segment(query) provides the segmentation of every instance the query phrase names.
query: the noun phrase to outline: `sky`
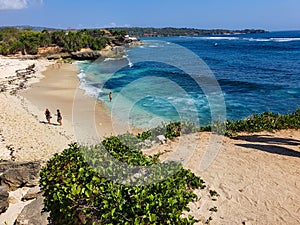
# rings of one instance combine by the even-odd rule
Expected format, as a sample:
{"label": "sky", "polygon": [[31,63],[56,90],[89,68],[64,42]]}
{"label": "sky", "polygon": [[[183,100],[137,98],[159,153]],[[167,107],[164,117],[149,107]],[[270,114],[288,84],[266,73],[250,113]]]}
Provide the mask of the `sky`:
{"label": "sky", "polygon": [[0,0],[0,26],[9,26],[22,25],[39,26],[53,28],[62,28],[66,29],[73,28],[79,29],[84,28],[125,27],[181,27],[207,29],[264,29],[269,31],[284,30],[300,30],[300,0]]}

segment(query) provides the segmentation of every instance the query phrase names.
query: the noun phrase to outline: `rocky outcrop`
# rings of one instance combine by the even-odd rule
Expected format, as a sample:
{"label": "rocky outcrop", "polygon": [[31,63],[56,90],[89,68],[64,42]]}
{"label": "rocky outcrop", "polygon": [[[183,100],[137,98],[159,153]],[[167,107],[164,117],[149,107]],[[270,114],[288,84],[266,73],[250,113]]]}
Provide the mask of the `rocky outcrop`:
{"label": "rocky outcrop", "polygon": [[63,59],[72,58],[72,55],[69,53],[59,53],[55,54],[51,54],[46,56],[47,59],[50,60],[54,60]]}
{"label": "rocky outcrop", "polygon": [[54,45],[53,46],[45,47],[39,47],[38,49],[38,53],[36,54],[41,55],[47,55],[60,53],[62,50],[62,48],[58,46]]}
{"label": "rocky outcrop", "polygon": [[77,60],[93,60],[98,58],[102,56],[101,53],[101,51],[87,51],[83,52],[72,52],[71,54],[71,58]]}
{"label": "rocky outcrop", "polygon": [[6,211],[9,205],[8,200],[9,195],[7,187],[1,186],[0,187],[0,213],[2,213]]}
{"label": "rocky outcrop", "polygon": [[4,171],[0,177],[0,181],[2,186],[7,186],[10,191],[15,190],[18,188],[25,187],[32,187],[38,185],[38,173],[40,169],[40,163],[38,162],[27,162],[23,163],[11,162],[6,161],[8,162],[1,162],[0,165],[0,171]]}
{"label": "rocky outcrop", "polygon": [[39,177],[38,173],[39,173],[41,167],[40,162],[24,162],[4,161],[0,161],[0,174],[1,172],[0,181],[2,186],[0,186],[0,213],[2,217],[0,221],[9,221],[8,225],[9,224],[24,225],[47,225],[48,221],[49,213],[43,212],[43,200],[42,193],[38,185]]}
{"label": "rocky outcrop", "polygon": [[41,190],[39,186],[36,186],[32,188],[27,191],[27,193],[23,196],[21,200],[24,201],[26,201],[34,199],[38,197],[41,192]]}
{"label": "rocky outcrop", "polygon": [[49,213],[45,212],[43,212],[43,197],[40,195],[39,195],[36,200],[33,201],[29,204],[25,206],[21,213],[17,218],[14,224],[17,225],[47,225],[48,223],[48,221]]}

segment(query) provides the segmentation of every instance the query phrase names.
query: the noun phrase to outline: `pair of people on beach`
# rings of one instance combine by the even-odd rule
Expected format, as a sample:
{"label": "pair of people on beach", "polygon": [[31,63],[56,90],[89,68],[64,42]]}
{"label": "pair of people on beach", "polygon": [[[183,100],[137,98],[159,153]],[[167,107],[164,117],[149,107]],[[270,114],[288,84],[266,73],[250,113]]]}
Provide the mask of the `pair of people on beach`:
{"label": "pair of people on beach", "polygon": [[[45,114],[47,122],[50,124],[52,122],[50,121],[52,117],[50,112],[48,108],[46,108]],[[61,127],[62,123],[62,115],[59,109],[57,109],[57,115],[56,113],[57,119],[57,121]]]}

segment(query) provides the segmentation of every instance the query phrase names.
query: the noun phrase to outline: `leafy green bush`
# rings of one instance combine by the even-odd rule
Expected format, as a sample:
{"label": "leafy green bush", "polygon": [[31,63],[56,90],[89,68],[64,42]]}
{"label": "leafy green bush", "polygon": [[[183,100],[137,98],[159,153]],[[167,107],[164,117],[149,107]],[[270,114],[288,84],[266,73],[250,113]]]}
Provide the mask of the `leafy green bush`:
{"label": "leafy green bush", "polygon": [[245,119],[236,121],[227,121],[226,124],[226,133],[224,133],[228,136],[231,136],[238,132],[258,132],[266,130],[269,131],[285,129],[299,129],[300,127],[300,108],[293,113],[288,114],[284,115],[277,114],[270,112],[265,112],[260,115],[255,114]]}
{"label": "leafy green bush", "polygon": [[137,138],[143,141],[143,140],[147,140],[156,141],[157,136],[159,135],[163,135],[167,138],[172,139],[181,136],[181,134],[185,134],[194,133],[198,131],[200,131],[200,129],[196,127],[194,123],[188,122],[178,122],[174,121],[176,122],[170,122],[169,124],[165,124],[163,123],[162,125],[143,132],[137,135]]}
{"label": "leafy green bush", "polygon": [[166,135],[165,133],[166,138],[172,139],[176,137],[179,137],[181,133],[181,128],[182,130],[181,123],[179,122],[172,122],[174,123],[169,123],[166,127]]}
{"label": "leafy green bush", "polygon": [[[40,184],[41,188],[44,192],[45,202],[45,210],[50,212],[50,220],[51,224],[63,224],[67,225],[80,224],[193,224],[197,221],[191,216],[183,218],[181,213],[185,210],[189,211],[187,204],[198,197],[192,192],[193,189],[205,187],[204,182],[188,170],[183,169],[178,163],[172,163],[166,164],[165,170],[154,174],[152,178],[168,175],[163,181],[150,183],[149,185],[128,185],[115,182],[103,175],[108,171],[113,172],[116,168],[107,160],[107,155],[113,155],[116,159],[131,165],[156,165],[158,160],[154,156],[153,158],[144,156],[135,146],[138,142],[137,138],[126,133],[122,138],[112,137],[104,140],[101,145],[93,147],[80,147],[76,144],[72,144],[60,154],[55,155],[40,172]],[[121,171],[125,176],[128,171]],[[137,179],[145,179],[145,177],[141,177]]]}
{"label": "leafy green bush", "polygon": [[138,139],[143,141],[151,138],[152,137],[152,133],[149,129],[148,131],[144,131],[144,132],[138,134],[137,137]]}

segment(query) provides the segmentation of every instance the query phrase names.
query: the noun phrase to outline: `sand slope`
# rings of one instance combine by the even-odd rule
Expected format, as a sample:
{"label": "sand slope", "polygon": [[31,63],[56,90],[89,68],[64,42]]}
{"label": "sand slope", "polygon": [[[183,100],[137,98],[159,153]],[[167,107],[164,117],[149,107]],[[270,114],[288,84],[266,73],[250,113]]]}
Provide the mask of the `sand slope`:
{"label": "sand slope", "polygon": [[[190,149],[191,143],[196,143],[195,151],[188,160],[184,160],[183,164],[188,168],[201,177],[207,184],[209,189],[217,191],[219,194],[218,201],[212,202],[210,197],[202,191],[196,192],[202,199],[198,202],[190,204],[192,214],[204,221],[211,216],[213,220],[209,224],[288,224],[293,225],[300,224],[300,131],[290,130],[286,130],[273,133],[265,132],[253,134],[241,134],[233,139],[224,137],[222,146],[217,156],[211,165],[204,171],[199,171],[199,166],[208,143],[211,133],[206,133],[194,134],[182,137],[166,144],[158,146],[153,149],[145,151],[149,154],[153,154],[159,151],[164,153],[161,157],[162,160],[176,159],[180,160],[180,152],[186,151],[194,152]],[[208,210],[213,207],[217,207],[218,212],[209,212]],[[180,146],[180,151],[173,152]],[[181,139],[185,140],[183,143]]]}

